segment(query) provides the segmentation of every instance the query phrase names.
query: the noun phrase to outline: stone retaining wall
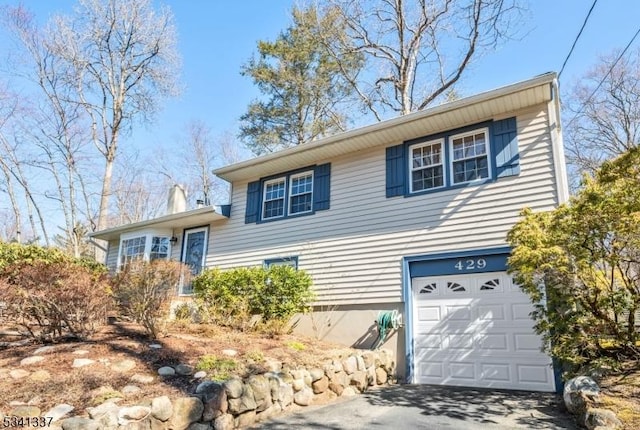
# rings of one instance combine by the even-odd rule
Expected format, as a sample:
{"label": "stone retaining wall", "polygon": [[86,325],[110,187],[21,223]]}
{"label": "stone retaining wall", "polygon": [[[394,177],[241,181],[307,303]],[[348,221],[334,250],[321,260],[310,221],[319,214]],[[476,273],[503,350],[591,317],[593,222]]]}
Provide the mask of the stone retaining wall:
{"label": "stone retaining wall", "polygon": [[234,377],[224,382],[208,381],[201,382],[190,396],[173,399],[163,396],[132,406],[121,406],[112,401],[87,410],[89,417],[73,417],[59,421],[53,425],[64,430],[113,430],[118,429],[139,430],[204,430],[208,429],[225,430],[245,427],[292,409],[329,401],[338,397],[353,396],[372,386],[387,384],[396,369],[391,352],[381,351],[356,351],[345,357],[336,357],[319,368],[290,367],[286,365],[274,366],[270,372],[245,378]]}

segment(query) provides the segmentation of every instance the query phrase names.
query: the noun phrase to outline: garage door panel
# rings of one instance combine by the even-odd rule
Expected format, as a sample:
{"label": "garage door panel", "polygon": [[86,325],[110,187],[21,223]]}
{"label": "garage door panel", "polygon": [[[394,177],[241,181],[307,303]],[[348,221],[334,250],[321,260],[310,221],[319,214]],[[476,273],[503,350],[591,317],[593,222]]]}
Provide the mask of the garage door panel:
{"label": "garage door panel", "polygon": [[[512,284],[511,278],[504,272],[484,274],[422,278],[414,284],[414,355],[416,382],[460,386],[553,391],[554,387],[553,374],[548,356],[541,351],[542,340],[534,331],[530,315],[532,308],[527,296]],[[431,292],[418,294],[418,289],[423,290],[426,285],[434,287]]]}

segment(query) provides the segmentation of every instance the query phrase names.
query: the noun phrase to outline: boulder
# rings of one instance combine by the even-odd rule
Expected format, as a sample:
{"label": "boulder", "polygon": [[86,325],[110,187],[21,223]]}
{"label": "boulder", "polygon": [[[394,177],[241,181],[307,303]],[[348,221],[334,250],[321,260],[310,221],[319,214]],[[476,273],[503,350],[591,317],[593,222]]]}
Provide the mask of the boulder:
{"label": "boulder", "polygon": [[350,375],[354,373],[357,369],[358,368],[356,356],[350,356],[349,357],[343,360],[342,362],[342,366],[345,372]]}
{"label": "boulder", "polygon": [[131,422],[136,422],[141,421],[145,419],[149,416],[151,412],[151,408],[142,406],[131,406],[121,408],[118,413],[118,423],[122,426],[129,424]]}
{"label": "boulder", "polygon": [[585,376],[578,376],[568,381],[565,385],[563,394],[563,398],[568,411],[574,414],[578,414],[586,410],[587,403],[597,401],[599,397],[600,389],[596,382],[592,378]]}
{"label": "boulder", "polygon": [[293,403],[294,395],[294,391],[292,386],[287,383],[283,382],[280,384],[279,391],[278,402],[281,408],[284,409]]}
{"label": "boulder", "polygon": [[240,428],[244,428],[249,426],[255,423],[256,419],[256,412],[255,410],[251,410],[237,416],[235,419],[235,423],[236,427]]}
{"label": "boulder", "polygon": [[351,375],[351,380],[350,385],[354,386],[358,391],[363,392],[367,389],[368,385],[368,377],[366,372],[358,370]]}
{"label": "boulder", "polygon": [[371,351],[367,351],[362,354],[362,358],[364,363],[365,368],[369,368],[376,365],[376,361],[379,361],[376,356],[376,353],[375,353]]}
{"label": "boulder", "polygon": [[328,389],[329,383],[329,378],[325,376],[321,376],[323,377],[317,380],[312,383],[312,387],[314,394],[319,394],[324,392]]}
{"label": "boulder", "polygon": [[223,386],[227,394],[228,398],[232,399],[236,399],[242,396],[243,390],[243,384],[241,378],[234,377],[224,382]]}
{"label": "boulder", "polygon": [[296,391],[297,392],[303,389],[306,385],[303,379],[294,379],[292,382],[292,386],[295,392]]}
{"label": "boulder", "polygon": [[179,364],[175,367],[175,371],[178,375],[185,376],[193,375],[194,369],[192,366],[186,364]]}
{"label": "boulder", "polygon": [[174,430],[186,430],[189,426],[191,424],[200,420],[202,416],[204,408],[202,401],[196,397],[181,397],[183,398],[178,398],[173,401],[173,413],[170,420],[170,427]]}
{"label": "boulder", "polygon": [[192,423],[188,428],[188,430],[210,430],[211,428],[212,427],[208,424],[202,423]]}
{"label": "boulder", "polygon": [[114,412],[117,414],[119,407],[115,403],[111,402],[105,402],[100,405],[95,407],[86,408],[86,410],[89,415],[91,419],[97,420],[106,414],[110,412]]}
{"label": "boulder", "polygon": [[215,419],[213,425],[215,430],[233,430],[235,426],[234,416],[230,414],[224,414],[219,417]]}
{"label": "boulder", "polygon": [[606,409],[594,408],[590,408],[586,411],[584,423],[585,427],[589,430],[612,430],[622,428],[622,422],[618,418],[615,413]]}
{"label": "boulder", "polygon": [[317,381],[325,376],[325,371],[322,369],[316,368],[314,368],[309,371],[312,383],[316,381]]}
{"label": "boulder", "polygon": [[48,417],[46,418],[51,418],[51,422],[55,422],[60,420],[60,419],[74,410],[73,406],[66,404],[59,404],[54,407],[48,410],[43,416]]}
{"label": "boulder", "polygon": [[206,377],[207,375],[208,374],[204,371],[197,371],[193,376],[194,379],[201,379]]}
{"label": "boulder", "polygon": [[152,399],[151,406],[151,415],[155,418],[163,422],[167,421],[172,416],[173,412],[173,406],[169,397],[165,396],[159,396]]}
{"label": "boulder", "polygon": [[345,387],[342,385],[338,383],[332,381],[331,383],[330,381],[328,388],[333,392],[339,396],[342,394]]}
{"label": "boulder", "polygon": [[388,377],[387,373],[382,367],[378,367],[375,371],[376,383],[379,385],[385,384],[387,381]]}
{"label": "boulder", "polygon": [[203,381],[196,389],[196,394],[198,394],[202,400],[204,405],[203,417],[202,420],[206,422],[214,420],[217,417],[226,413],[228,409],[227,395],[222,384],[214,381]]}
{"label": "boulder", "polygon": [[172,376],[176,374],[176,372],[174,368],[169,366],[164,366],[160,368],[159,368],[157,372],[159,376],[165,377]]}
{"label": "boulder", "polygon": [[340,360],[338,360],[334,359],[333,361],[332,359],[332,364],[334,372],[340,372],[344,370],[342,364]]}
{"label": "boulder", "polygon": [[358,355],[356,358],[357,366],[357,370],[360,371],[365,371],[367,367],[368,366],[365,366],[364,360],[362,356]]}
{"label": "boulder", "polygon": [[350,387],[345,387],[341,395],[343,397],[351,397],[356,395],[357,393],[355,389],[353,387],[349,386]]}
{"label": "boulder", "polygon": [[87,418],[77,417],[74,417],[63,420],[60,424],[63,430],[99,430],[103,427],[96,421]]}
{"label": "boulder", "polygon": [[247,383],[251,388],[253,392],[256,405],[256,411],[261,412],[272,406],[271,389],[268,379],[263,375],[253,375],[248,379]]}
{"label": "boulder", "polygon": [[21,360],[20,362],[20,366],[27,366],[35,364],[44,361],[44,357],[40,356],[30,356],[32,357],[27,357]]}
{"label": "boulder", "polygon": [[257,406],[252,388],[248,385],[244,385],[242,395],[240,398],[237,398],[228,400],[229,407],[229,411],[234,415],[238,415],[251,410],[255,410]]}
{"label": "boulder", "polygon": [[294,403],[301,406],[308,406],[311,402],[313,398],[313,392],[311,388],[305,386],[302,390],[299,391],[294,394],[293,399]]}

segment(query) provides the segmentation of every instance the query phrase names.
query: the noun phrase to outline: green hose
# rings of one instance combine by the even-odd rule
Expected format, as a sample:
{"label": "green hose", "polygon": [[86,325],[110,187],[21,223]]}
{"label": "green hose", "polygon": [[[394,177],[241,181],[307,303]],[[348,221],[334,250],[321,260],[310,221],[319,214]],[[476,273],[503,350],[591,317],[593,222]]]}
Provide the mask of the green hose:
{"label": "green hose", "polygon": [[378,337],[372,348],[373,349],[378,349],[386,340],[387,334],[388,336],[388,331],[397,329],[399,326],[398,319],[399,321],[397,309],[392,311],[380,312],[378,315],[377,321]]}

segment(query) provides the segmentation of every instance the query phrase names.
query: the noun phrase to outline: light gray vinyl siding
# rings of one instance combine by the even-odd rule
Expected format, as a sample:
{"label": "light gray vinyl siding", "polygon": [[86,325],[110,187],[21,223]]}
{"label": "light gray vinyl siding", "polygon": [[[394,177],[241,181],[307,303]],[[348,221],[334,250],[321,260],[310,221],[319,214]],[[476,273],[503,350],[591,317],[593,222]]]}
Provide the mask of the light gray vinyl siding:
{"label": "light gray vinyl siding", "polygon": [[119,250],[119,240],[115,239],[117,240],[112,240],[108,242],[108,247],[106,259],[106,263],[108,270],[114,272],[117,268],[117,261]]}
{"label": "light gray vinyl siding", "polygon": [[[557,205],[556,185],[546,105],[517,114],[518,136],[522,173],[487,184],[445,190],[418,196],[385,198],[385,146],[329,160],[318,160],[318,164],[331,161],[331,208],[312,215],[258,224],[244,224],[247,182],[234,183],[230,220],[213,224],[211,231],[207,266],[224,268],[262,264],[263,259],[298,255],[300,268],[308,271],[313,278],[320,304],[357,304],[401,301],[401,259],[405,256],[504,246],[507,232],[518,219],[520,210],[526,206],[538,211],[551,209]],[[389,141],[388,147],[402,142]]]}

